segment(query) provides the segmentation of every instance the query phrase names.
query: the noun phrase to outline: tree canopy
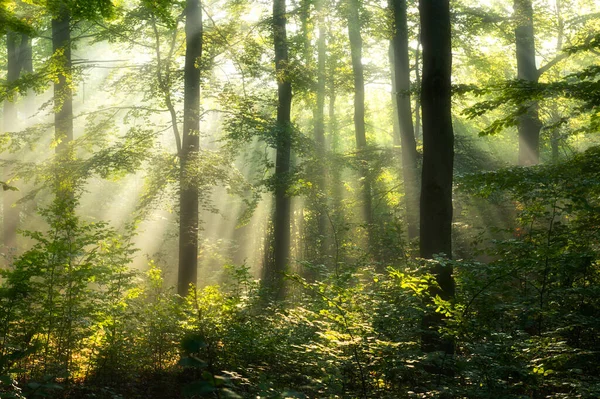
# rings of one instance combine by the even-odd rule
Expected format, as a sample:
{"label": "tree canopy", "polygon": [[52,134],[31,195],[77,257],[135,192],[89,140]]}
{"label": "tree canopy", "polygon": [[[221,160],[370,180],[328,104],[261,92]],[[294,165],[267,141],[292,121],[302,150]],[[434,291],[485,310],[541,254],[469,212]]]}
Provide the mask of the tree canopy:
{"label": "tree canopy", "polygon": [[0,184],[2,188],[0,266],[0,398],[383,398],[600,398],[600,62],[600,4],[594,0],[386,0],[224,0],[0,0]]}

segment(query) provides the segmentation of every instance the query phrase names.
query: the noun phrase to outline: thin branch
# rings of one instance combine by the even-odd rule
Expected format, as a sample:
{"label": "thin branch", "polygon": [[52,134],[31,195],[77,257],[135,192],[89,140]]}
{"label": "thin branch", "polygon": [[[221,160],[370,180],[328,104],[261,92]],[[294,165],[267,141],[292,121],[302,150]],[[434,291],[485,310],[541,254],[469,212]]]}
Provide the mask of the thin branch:
{"label": "thin branch", "polygon": [[73,65],[90,63],[106,63],[121,62],[125,62],[129,60],[99,60],[79,59],[75,59],[77,60],[72,60],[72,63]]}
{"label": "thin branch", "polygon": [[153,45],[146,44],[135,40],[109,27],[97,21],[93,22],[98,26],[115,35],[128,42],[136,45],[139,46],[150,49],[154,49]]}
{"label": "thin branch", "polygon": [[555,65],[561,61],[569,57],[569,54],[567,53],[562,52],[554,57],[554,58],[538,69],[538,77],[542,75]]}
{"label": "thin branch", "polygon": [[74,119],[84,116],[92,115],[105,112],[105,111],[120,110],[138,110],[152,112],[167,112],[169,109],[159,109],[147,107],[139,106],[111,106],[107,107],[88,112],[81,113],[75,116]]}

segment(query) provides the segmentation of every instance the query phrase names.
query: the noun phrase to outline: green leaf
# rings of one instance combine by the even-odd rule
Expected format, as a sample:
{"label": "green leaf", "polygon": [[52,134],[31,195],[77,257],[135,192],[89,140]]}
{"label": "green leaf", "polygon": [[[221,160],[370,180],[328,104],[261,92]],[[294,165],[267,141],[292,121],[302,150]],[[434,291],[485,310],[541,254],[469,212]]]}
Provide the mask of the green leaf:
{"label": "green leaf", "polygon": [[227,388],[222,388],[218,391],[220,392],[220,396],[224,398],[237,399],[241,399],[242,397],[231,390]]}
{"label": "green leaf", "polygon": [[202,338],[196,335],[193,335],[183,338],[181,345],[183,351],[187,354],[194,353],[198,353],[202,349],[207,347],[207,345]]}
{"label": "green leaf", "polygon": [[201,380],[186,385],[183,389],[184,396],[189,397],[199,395],[201,396],[215,392],[218,389],[209,382]]}
{"label": "green leaf", "polygon": [[7,375],[0,375],[0,384],[7,385],[11,385],[13,381],[11,377]]}
{"label": "green leaf", "polygon": [[179,365],[183,367],[196,368],[205,368],[209,365],[208,364],[200,359],[192,356],[188,357],[184,357],[180,359],[179,364]]}
{"label": "green leaf", "polygon": [[284,391],[281,395],[282,398],[290,398],[301,399],[305,399],[308,397],[303,393],[291,390],[286,390],[288,391]]}

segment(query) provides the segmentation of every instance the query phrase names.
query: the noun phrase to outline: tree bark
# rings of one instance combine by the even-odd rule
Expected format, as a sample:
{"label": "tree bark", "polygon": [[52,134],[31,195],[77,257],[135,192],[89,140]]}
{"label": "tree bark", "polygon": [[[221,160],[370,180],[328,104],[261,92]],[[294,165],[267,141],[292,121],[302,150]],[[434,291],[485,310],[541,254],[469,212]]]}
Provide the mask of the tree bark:
{"label": "tree bark", "polygon": [[284,299],[283,274],[289,261],[290,247],[290,225],[291,201],[288,193],[291,152],[291,112],[292,90],[288,67],[288,49],[286,27],[286,7],[285,0],[273,0],[273,27],[275,58],[275,66],[278,89],[278,99],[276,125],[275,204],[273,223],[273,259],[266,264],[265,276],[266,284],[272,292],[272,297],[276,300]]}
{"label": "tree bark", "polygon": [[398,89],[397,90],[397,85],[395,72],[394,45],[392,38],[389,45],[388,55],[390,64],[391,85],[392,94],[391,92],[392,107],[393,143],[394,147],[400,147],[400,131],[399,120],[397,114],[397,98],[396,94]]}
{"label": "tree bark", "polygon": [[[19,63],[21,72],[33,73],[32,39],[26,34],[21,34],[21,40],[19,48]],[[24,115],[24,119],[27,119],[35,114],[35,93],[33,89],[29,89],[20,108]]]}
{"label": "tree bark", "polygon": [[[530,82],[537,83],[539,78],[539,74],[535,60],[535,48],[532,0],[514,0],[514,17],[516,25],[515,30],[517,66],[517,78]],[[519,117],[518,124],[519,149],[518,164],[522,166],[539,164],[539,147],[541,123],[539,119],[537,102],[532,101],[527,106],[527,111]]]}
{"label": "tree bark", "polygon": [[[419,31],[419,37],[415,51],[415,86],[420,89],[421,85],[421,80],[420,61],[421,53],[420,46],[421,48],[420,35]],[[415,99],[415,138],[417,142],[420,138],[421,130],[421,105],[419,95],[417,95]]]}
{"label": "tree bark", "polygon": [[394,30],[392,39],[393,57],[393,72],[395,87],[394,93],[396,106],[395,113],[398,122],[402,159],[402,166],[406,203],[406,217],[409,239],[415,239],[418,234],[418,210],[419,204],[417,182],[417,155],[412,116],[410,90],[410,70],[408,46],[408,33],[406,9],[406,0],[389,0],[389,7],[392,12]]}
{"label": "tree bark", "polygon": [[317,230],[319,237],[319,258],[322,259],[326,252],[326,227],[327,223],[326,210],[326,179],[327,171],[325,167],[325,157],[326,151],[324,114],[326,91],[326,30],[324,16],[323,4],[324,0],[317,0],[316,8],[317,16],[318,33],[317,44],[317,72],[316,105],[314,115],[314,136],[316,147],[316,154],[319,165],[316,178],[317,204]]}
{"label": "tree bark", "polygon": [[[19,195],[12,191],[8,190],[3,192],[3,243],[6,248],[13,248],[16,244],[16,232],[18,227],[19,217],[19,211],[13,206]],[[9,30],[6,35],[7,51],[7,83],[13,83],[19,78],[20,70],[19,54],[17,50],[17,34]],[[14,102],[6,99],[3,106],[3,128],[5,132],[10,132],[15,129],[17,118],[16,106]],[[5,179],[8,180],[12,173],[12,169],[8,166],[4,168]]]}
{"label": "tree bark", "polygon": [[72,177],[68,166],[73,157],[73,150],[70,145],[73,140],[73,94],[71,86],[72,78],[71,44],[70,25],[71,19],[70,12],[66,5],[61,3],[58,13],[52,20],[52,42],[54,55],[59,60],[61,69],[58,74],[58,78],[54,85],[54,112],[55,126],[56,154],[58,163],[56,187],[56,194],[58,199],[65,202],[72,212],[74,190]]}
{"label": "tree bark", "polygon": [[[452,63],[450,13],[449,0],[420,0],[419,4],[421,25],[423,53],[423,69],[421,98],[423,117],[423,156],[420,221],[420,254],[422,258],[432,259],[435,254],[443,254],[450,258],[452,254],[451,232],[452,214],[452,195],[454,144],[451,109],[451,67]],[[454,346],[451,340],[442,339],[437,331],[442,323],[442,315],[431,310],[423,318],[422,348],[427,352],[442,351],[448,354],[454,354]],[[432,270],[440,287],[429,290],[434,298],[437,294],[446,301],[454,297],[454,282],[452,276],[452,268],[437,263]]]}
{"label": "tree bark", "polygon": [[[364,68],[362,62],[362,55],[363,43],[361,35],[361,25],[359,16],[360,0],[349,0],[348,7],[348,32],[350,44],[352,66],[354,82],[354,119],[356,146],[362,183],[363,208],[362,212],[363,219],[369,227],[372,223],[372,211],[371,184],[368,172],[368,158],[366,153],[367,147],[365,123],[365,101],[364,78]],[[368,235],[371,228],[367,228]]]}
{"label": "tree bark", "polygon": [[180,202],[178,291],[179,295],[186,295],[191,287],[197,285],[198,251],[199,209],[199,193],[197,171],[197,162],[199,151],[200,108],[200,77],[201,71],[199,65],[202,56],[203,44],[203,28],[201,0],[187,0],[185,11],[186,20],[185,24],[186,46],[184,73],[184,114],[182,140],[180,158]]}
{"label": "tree bark", "polygon": [[[340,140],[337,117],[335,110],[336,98],[335,66],[331,64],[328,76],[328,90],[329,94],[328,103],[328,130],[330,138],[330,149],[332,154],[338,154],[340,147]],[[334,167],[331,172],[332,196],[332,206],[333,210],[338,211],[342,208],[343,191],[341,173],[342,171],[340,167]],[[331,59],[332,64],[333,64],[335,60]]]}
{"label": "tree bark", "polygon": [[24,33],[20,35],[21,39],[19,47],[19,65],[20,71],[30,72],[29,73],[33,72],[33,63],[31,41],[30,36]]}

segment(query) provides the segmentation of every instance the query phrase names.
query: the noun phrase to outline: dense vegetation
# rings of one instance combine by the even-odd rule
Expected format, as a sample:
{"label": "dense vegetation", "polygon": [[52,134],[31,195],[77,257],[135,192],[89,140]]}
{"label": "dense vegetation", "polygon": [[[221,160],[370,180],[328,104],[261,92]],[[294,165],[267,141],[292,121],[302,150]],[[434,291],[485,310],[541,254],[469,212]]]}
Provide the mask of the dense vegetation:
{"label": "dense vegetation", "polygon": [[1,135],[2,257],[0,267],[0,398],[596,398],[600,398],[600,63],[600,5],[593,0],[388,1],[344,0],[203,1],[199,0],[0,0],[0,98],[3,102]]}

